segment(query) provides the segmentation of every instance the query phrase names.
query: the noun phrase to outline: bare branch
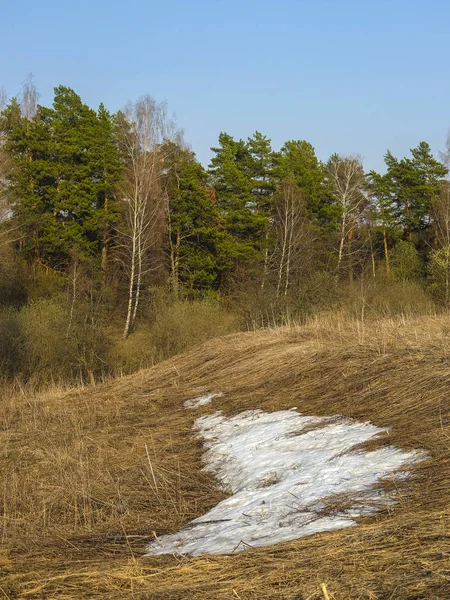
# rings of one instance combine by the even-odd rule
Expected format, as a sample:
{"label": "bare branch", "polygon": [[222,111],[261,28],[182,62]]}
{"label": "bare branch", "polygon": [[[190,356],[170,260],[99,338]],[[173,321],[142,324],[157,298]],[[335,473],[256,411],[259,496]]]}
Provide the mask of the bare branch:
{"label": "bare branch", "polygon": [[128,258],[122,262],[128,265],[127,269],[129,278],[127,315],[123,336],[127,338],[133,329],[139,304],[143,276],[154,268],[150,263],[150,250],[160,245],[165,225],[165,198],[160,181],[164,157],[163,142],[168,139],[178,139],[182,134],[176,130],[174,119],[167,116],[167,107],[165,103],[158,104],[151,96],[147,95],[134,102],[127,105],[124,110],[125,121],[119,135],[119,143],[125,155],[126,165],[124,176],[119,187],[119,191],[123,210],[123,227],[120,233],[122,254]]}
{"label": "bare branch", "polygon": [[22,90],[20,96],[20,101],[22,113],[24,117],[28,120],[32,120],[35,115],[37,111],[37,107],[39,96],[40,95],[35,84],[33,80],[34,77],[32,73],[29,73],[27,77],[23,83]]}

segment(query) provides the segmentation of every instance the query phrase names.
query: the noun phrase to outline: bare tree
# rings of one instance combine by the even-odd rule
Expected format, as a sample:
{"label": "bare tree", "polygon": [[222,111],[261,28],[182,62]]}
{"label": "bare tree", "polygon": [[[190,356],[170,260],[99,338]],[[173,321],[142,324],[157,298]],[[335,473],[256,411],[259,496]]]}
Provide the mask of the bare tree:
{"label": "bare tree", "polygon": [[1,88],[0,89],[0,117],[7,104],[7,96],[5,91],[3,87]]}
{"label": "bare tree", "polygon": [[29,73],[27,77],[23,83],[22,90],[20,96],[20,103],[23,116],[29,121],[31,121],[35,115],[37,111],[37,106],[39,95],[35,84],[33,80],[34,78],[33,74]]}
{"label": "bare tree", "polygon": [[334,154],[329,160],[327,166],[327,171],[328,177],[332,184],[335,198],[340,210],[339,246],[338,251],[337,272],[339,272],[341,267],[344,254],[345,243],[347,240],[351,253],[351,246],[354,230],[368,202],[365,190],[366,179],[361,161],[358,157],[347,156],[347,157]]}
{"label": "bare tree", "polygon": [[282,295],[287,296],[293,273],[297,269],[300,259],[306,256],[313,241],[312,231],[307,217],[305,200],[303,194],[296,184],[294,178],[290,176],[283,180],[275,194],[274,199],[275,212],[273,226],[276,239],[275,249],[272,256],[272,264],[274,264],[277,275],[277,296]]}
{"label": "bare tree", "polygon": [[127,313],[123,335],[126,339],[132,331],[135,324],[141,293],[143,276],[152,268],[150,260],[150,251],[157,246],[161,239],[165,221],[165,198],[160,181],[163,161],[163,141],[177,137],[174,122],[168,116],[165,102],[158,104],[149,94],[133,103],[129,103],[123,112],[124,120],[119,132],[119,142],[125,157],[125,172],[119,189],[123,211],[123,229],[119,232],[122,239],[121,247],[124,252],[124,263],[128,278],[128,294]]}
{"label": "bare tree", "polygon": [[[11,214],[11,208],[8,196],[8,179],[12,169],[12,162],[10,157],[5,148],[6,136],[6,132],[3,127],[2,116],[4,110],[7,104],[7,97],[3,87],[0,90],[0,223],[10,220]],[[4,228],[0,230],[0,246],[10,241],[8,237],[12,230],[11,227],[7,229]]]}
{"label": "bare tree", "polygon": [[450,181],[445,181],[442,185],[441,192],[438,198],[433,201],[431,208],[432,217],[435,230],[436,246],[439,248],[450,247]]}

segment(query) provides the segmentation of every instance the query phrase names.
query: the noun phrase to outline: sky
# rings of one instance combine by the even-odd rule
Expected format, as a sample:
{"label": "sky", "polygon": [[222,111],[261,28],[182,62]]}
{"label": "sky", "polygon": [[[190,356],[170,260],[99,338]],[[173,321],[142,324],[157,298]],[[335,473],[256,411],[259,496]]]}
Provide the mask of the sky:
{"label": "sky", "polygon": [[24,0],[15,3],[0,0],[1,29],[0,42],[0,85],[10,97],[18,93],[28,73],[33,72],[42,105],[51,105],[54,86],[71,86],[92,108],[102,102],[113,112],[148,92],[158,101],[165,100],[185,133],[186,140],[206,167],[221,130],[244,140],[257,130],[270,137],[276,150],[288,139],[304,139],[313,144],[320,159],[325,161],[332,152],[361,155],[367,169],[383,170],[383,155],[388,149],[401,158],[422,140],[429,142],[435,155],[445,149],[450,123],[450,65],[449,61],[450,3],[446,0],[141,0]]}

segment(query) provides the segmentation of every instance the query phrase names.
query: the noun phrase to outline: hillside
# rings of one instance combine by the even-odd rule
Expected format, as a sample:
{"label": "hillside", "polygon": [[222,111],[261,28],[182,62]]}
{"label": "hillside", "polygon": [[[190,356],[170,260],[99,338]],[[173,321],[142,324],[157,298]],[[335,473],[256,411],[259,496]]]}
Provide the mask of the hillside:
{"label": "hillside", "polygon": [[[319,599],[328,596],[335,599],[444,599],[450,597],[450,318],[426,318],[414,321],[386,321],[369,324],[318,322],[302,327],[227,336],[213,340],[150,369],[97,387],[3,400],[0,410],[1,536],[0,557],[0,591],[5,598],[209,599]],[[413,466],[409,477],[383,482],[387,492],[395,494],[396,503],[374,514],[359,519],[356,526],[233,554],[209,556],[144,556],[148,543],[176,532],[192,520],[206,513],[227,496],[211,473],[202,470],[203,446],[192,430],[195,419],[220,409],[227,417],[247,410],[282,411],[296,407],[304,415],[327,417],[339,415],[389,430],[363,446],[369,450],[392,446],[406,451],[423,450],[430,456]],[[224,393],[209,403],[187,410],[184,403],[204,393]]]}

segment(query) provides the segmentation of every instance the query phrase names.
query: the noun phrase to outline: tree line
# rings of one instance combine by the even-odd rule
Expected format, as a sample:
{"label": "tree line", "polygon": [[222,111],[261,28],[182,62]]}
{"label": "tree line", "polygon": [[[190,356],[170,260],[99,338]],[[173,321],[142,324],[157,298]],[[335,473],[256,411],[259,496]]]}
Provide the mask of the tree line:
{"label": "tree line", "polygon": [[300,305],[304,313],[317,304],[317,298],[363,281],[416,281],[442,305],[450,303],[450,191],[446,156],[436,160],[426,142],[421,141],[408,157],[398,159],[388,151],[385,156],[386,173],[366,172],[359,157],[333,154],[325,163],[317,158],[314,147],[306,140],[289,140],[278,150],[273,149],[269,138],[257,131],[246,140],[237,140],[225,132],[220,134],[208,169],[200,165],[164,104],[146,95],[112,115],[103,104],[93,110],[70,87],[56,87],[52,107],[38,105],[38,94],[31,78],[26,81],[21,96],[0,104],[0,305],[17,309],[44,298],[65,297],[67,337],[81,312],[86,323],[92,325],[100,314],[119,328],[126,339],[163,291],[167,302],[195,301],[207,298],[238,305],[269,307],[272,314],[285,315]]}

